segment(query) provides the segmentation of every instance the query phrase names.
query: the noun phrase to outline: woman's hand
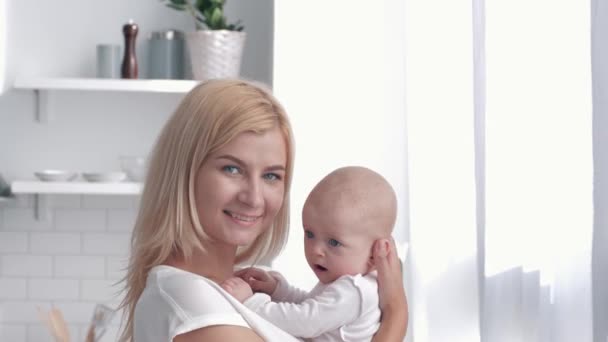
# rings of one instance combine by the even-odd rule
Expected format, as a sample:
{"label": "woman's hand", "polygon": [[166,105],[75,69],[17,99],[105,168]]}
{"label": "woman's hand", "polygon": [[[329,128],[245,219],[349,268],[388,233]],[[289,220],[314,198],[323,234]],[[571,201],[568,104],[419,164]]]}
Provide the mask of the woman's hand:
{"label": "woman's hand", "polygon": [[379,301],[382,312],[381,327],[374,336],[373,341],[377,342],[390,341],[399,341],[403,340],[406,334],[408,319],[408,308],[407,299],[404,290],[402,271],[394,240],[391,238],[390,240],[384,239],[377,240],[374,245],[373,253],[374,263],[378,273],[378,283]]}
{"label": "woman's hand", "polygon": [[257,268],[250,267],[238,271],[234,274],[238,277],[242,279],[249,284],[250,287],[256,292],[262,292],[272,296],[277,286],[278,281],[268,272],[264,270]]}

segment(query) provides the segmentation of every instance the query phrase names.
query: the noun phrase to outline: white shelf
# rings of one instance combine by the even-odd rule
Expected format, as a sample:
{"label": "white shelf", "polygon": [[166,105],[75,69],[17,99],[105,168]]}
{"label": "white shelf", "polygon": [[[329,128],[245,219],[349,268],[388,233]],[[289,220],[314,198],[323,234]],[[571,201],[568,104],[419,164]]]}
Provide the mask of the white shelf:
{"label": "white shelf", "polygon": [[136,195],[140,194],[142,187],[141,183],[126,182],[110,183],[72,182],[53,182],[31,181],[15,181],[11,183],[11,192],[15,194],[80,194],[103,195]]}
{"label": "white shelf", "polygon": [[44,90],[60,90],[93,91],[110,91],[133,92],[179,93],[186,93],[199,83],[199,81],[191,80],[163,80],[141,79],[112,79],[90,78],[48,78],[26,77],[17,77],[14,84],[14,88],[19,89]]}
{"label": "white shelf", "polygon": [[198,84],[200,81],[192,80],[163,80],[141,79],[112,79],[90,78],[53,78],[31,77],[17,77],[13,86],[16,89],[34,90],[36,96],[37,119],[41,122],[46,123],[52,120],[53,104],[49,91],[105,91],[128,92],[161,93],[170,93],[185,94]]}
{"label": "white shelf", "polygon": [[46,195],[57,194],[74,194],[97,195],[137,195],[141,193],[142,185],[141,183],[126,182],[112,183],[69,182],[53,182],[31,181],[15,181],[11,183],[11,192],[14,194],[35,194],[35,214],[37,219],[45,221],[49,221],[51,217],[50,203],[51,199]]}

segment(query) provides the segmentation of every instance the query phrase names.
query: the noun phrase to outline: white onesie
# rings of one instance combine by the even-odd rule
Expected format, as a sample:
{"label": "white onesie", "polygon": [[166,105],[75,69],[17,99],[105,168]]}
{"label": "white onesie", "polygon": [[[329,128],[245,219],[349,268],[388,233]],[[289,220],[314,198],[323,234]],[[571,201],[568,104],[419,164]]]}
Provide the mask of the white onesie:
{"label": "white onesie", "polygon": [[381,312],[379,306],[376,275],[372,273],[367,275],[343,276],[329,284],[318,283],[310,292],[303,291],[289,285],[285,279],[278,272],[270,272],[278,281],[278,286],[272,296],[261,293],[256,293],[244,302],[246,306],[291,335],[316,341],[370,341],[380,325]]}

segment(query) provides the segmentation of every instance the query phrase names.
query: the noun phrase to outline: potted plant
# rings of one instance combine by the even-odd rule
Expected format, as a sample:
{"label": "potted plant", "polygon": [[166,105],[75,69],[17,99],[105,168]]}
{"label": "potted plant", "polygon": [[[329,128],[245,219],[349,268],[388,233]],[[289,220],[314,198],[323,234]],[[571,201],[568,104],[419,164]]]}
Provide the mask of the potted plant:
{"label": "potted plant", "polygon": [[234,23],[228,23],[224,13],[224,6],[227,0],[160,0],[168,7],[176,10],[188,12],[193,19],[196,30],[192,32],[186,33],[186,45],[189,53],[194,79],[201,80],[216,78],[234,78],[239,77],[243,49],[246,36],[243,25],[238,21]]}

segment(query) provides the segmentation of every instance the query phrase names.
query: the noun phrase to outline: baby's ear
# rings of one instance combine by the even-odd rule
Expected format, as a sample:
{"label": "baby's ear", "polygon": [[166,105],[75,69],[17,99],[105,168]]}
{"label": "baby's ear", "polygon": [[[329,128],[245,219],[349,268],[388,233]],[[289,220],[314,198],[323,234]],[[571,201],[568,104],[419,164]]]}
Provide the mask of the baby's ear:
{"label": "baby's ear", "polygon": [[375,262],[373,256],[374,255],[370,255],[370,256],[367,262],[368,267],[370,272],[374,270],[375,270]]}

